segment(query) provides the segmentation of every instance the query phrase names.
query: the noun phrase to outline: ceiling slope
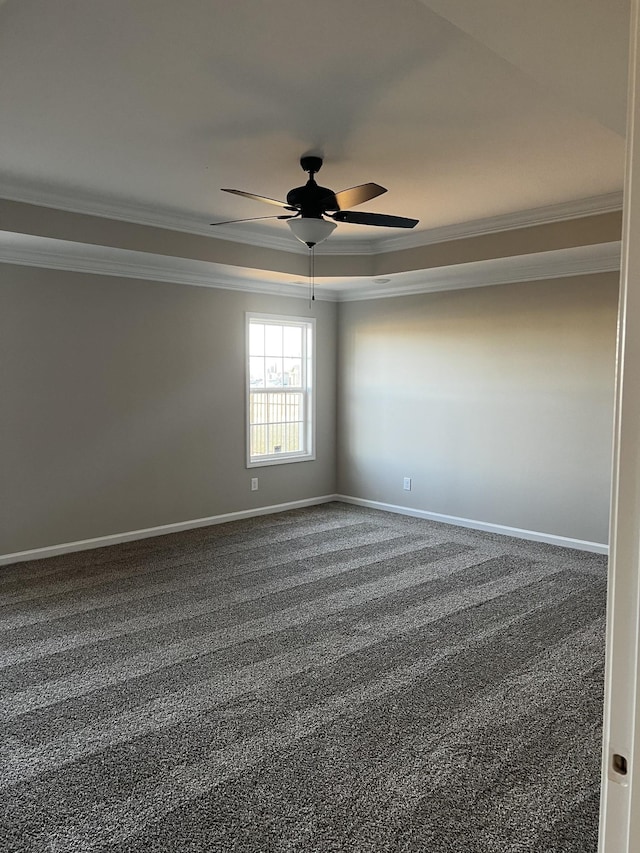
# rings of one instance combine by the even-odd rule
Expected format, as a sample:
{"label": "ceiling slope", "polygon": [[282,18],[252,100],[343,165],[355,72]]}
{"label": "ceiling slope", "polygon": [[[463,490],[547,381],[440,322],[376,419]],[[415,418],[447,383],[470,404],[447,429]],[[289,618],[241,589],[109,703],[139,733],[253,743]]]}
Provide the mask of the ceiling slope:
{"label": "ceiling slope", "polygon": [[621,136],[625,136],[630,0],[535,0],[482,0],[420,0],[429,8],[525,73],[534,80],[565,99],[567,103],[593,117]]}

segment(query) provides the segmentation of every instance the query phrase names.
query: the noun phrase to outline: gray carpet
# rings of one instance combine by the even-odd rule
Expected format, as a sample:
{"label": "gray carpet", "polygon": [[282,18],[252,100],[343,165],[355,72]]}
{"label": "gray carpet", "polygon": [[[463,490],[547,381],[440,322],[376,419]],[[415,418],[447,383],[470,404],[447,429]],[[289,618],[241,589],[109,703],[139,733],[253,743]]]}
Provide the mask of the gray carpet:
{"label": "gray carpet", "polygon": [[604,557],[334,503],[312,508],[17,565],[0,570],[1,686],[0,835],[7,853],[52,851],[281,853],[463,853],[596,853],[606,577]]}

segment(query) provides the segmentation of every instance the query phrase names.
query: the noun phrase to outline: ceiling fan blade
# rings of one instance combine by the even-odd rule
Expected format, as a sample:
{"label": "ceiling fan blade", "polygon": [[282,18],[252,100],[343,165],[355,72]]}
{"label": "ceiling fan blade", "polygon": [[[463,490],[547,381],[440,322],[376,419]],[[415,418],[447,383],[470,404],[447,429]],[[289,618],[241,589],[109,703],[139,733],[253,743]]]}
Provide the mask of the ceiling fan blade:
{"label": "ceiling fan blade", "polygon": [[288,210],[297,210],[297,208],[293,207],[285,202],[265,197],[239,190],[233,189],[222,188],[221,191],[227,192],[254,200],[263,202],[284,208]]}
{"label": "ceiling fan blade", "polygon": [[298,213],[290,215],[275,215],[249,218],[232,220],[210,223],[211,226],[216,226],[261,220],[269,219],[288,220],[296,217]]}
{"label": "ceiling fan blade", "polygon": [[331,218],[338,222],[386,227],[413,228],[418,224],[419,220],[403,217],[374,213],[345,210],[331,214]]}
{"label": "ceiling fan blade", "polygon": [[368,183],[346,189],[334,194],[334,196],[329,198],[329,203],[325,207],[326,210],[345,210],[363,203],[381,195],[387,191],[385,188],[375,183]]}

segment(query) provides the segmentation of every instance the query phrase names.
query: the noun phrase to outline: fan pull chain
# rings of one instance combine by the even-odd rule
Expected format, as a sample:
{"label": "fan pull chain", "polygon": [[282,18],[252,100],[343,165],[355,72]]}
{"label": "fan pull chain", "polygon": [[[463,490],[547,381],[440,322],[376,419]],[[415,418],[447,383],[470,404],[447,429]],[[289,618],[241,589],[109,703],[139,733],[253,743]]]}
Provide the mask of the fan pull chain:
{"label": "fan pull chain", "polygon": [[311,307],[311,302],[315,301],[315,251],[314,253],[315,246],[310,246],[309,257],[309,307]]}

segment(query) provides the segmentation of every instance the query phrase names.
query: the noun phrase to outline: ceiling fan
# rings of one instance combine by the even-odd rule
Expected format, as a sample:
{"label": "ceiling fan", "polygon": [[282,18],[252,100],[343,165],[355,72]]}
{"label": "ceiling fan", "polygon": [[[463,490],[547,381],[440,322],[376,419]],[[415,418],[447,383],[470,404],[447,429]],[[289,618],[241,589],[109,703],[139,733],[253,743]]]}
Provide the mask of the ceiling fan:
{"label": "ceiling fan", "polygon": [[353,211],[349,208],[362,204],[388,191],[377,183],[367,183],[335,193],[330,189],[318,185],[314,178],[324,162],[321,157],[308,155],[301,158],[300,165],[309,176],[307,183],[289,191],[285,202],[235,189],[221,189],[226,192],[277,206],[289,212],[285,214],[226,221],[210,224],[220,225],[268,219],[287,220],[294,235],[311,249],[330,235],[338,222],[385,227],[414,228],[420,220],[377,213]]}

